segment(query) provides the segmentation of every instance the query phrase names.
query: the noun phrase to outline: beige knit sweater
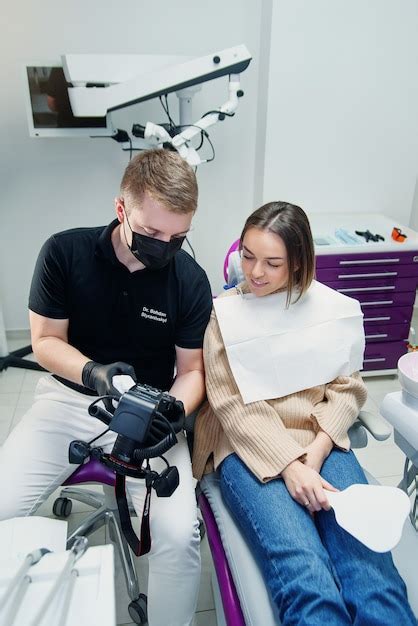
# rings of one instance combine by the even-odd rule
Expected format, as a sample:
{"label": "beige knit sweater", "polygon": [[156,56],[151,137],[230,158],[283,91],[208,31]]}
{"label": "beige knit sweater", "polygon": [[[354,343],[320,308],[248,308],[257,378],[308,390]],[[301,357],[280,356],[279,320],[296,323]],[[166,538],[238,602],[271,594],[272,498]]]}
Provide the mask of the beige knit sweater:
{"label": "beige knit sweater", "polygon": [[[366,388],[359,374],[354,372],[351,376],[340,376],[328,384],[315,387],[277,399],[255,402],[244,405],[229,365],[219,326],[213,309],[204,340],[204,357],[206,377],[207,400],[198,414],[195,427],[193,461],[193,475],[199,480],[205,472],[213,471],[230,454],[235,452],[255,475],[263,482],[276,478],[289,463],[297,459],[303,460],[306,447],[312,442],[320,429],[326,432],[340,449],[348,450],[350,445],[347,430],[354,422],[367,397]],[[219,297],[237,294],[235,289],[230,289]],[[242,291],[248,291],[248,286],[241,284]]]}

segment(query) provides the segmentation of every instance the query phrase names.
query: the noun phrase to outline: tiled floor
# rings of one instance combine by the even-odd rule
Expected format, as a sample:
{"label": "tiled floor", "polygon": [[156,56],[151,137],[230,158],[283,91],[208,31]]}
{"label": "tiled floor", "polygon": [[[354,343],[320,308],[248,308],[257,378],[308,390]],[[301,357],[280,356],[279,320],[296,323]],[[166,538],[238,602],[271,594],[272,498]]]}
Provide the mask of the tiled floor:
{"label": "tiled floor", "polygon": [[[41,373],[22,369],[10,368],[0,374],[0,445],[31,404],[35,387]],[[384,442],[369,441],[368,447],[357,451],[357,456],[364,467],[368,470],[383,484],[395,485],[400,481],[403,465],[403,455],[394,443],[392,437]],[[216,626],[216,619],[210,580],[212,565],[206,539],[202,543],[202,573],[198,605],[195,622],[195,626]],[[385,394],[400,389],[396,376],[368,378],[365,379],[369,392],[369,397],[365,408],[373,412],[378,412],[378,408]],[[74,503],[73,512],[69,519],[69,528],[75,528],[87,509],[85,505]],[[119,624],[131,624],[125,603],[117,609]],[[106,542],[107,538],[104,530],[99,530],[90,539],[91,544],[100,544]],[[54,494],[41,508],[38,512],[44,515],[50,516],[52,503],[55,498]],[[17,349],[23,342],[15,341],[9,341],[9,349]],[[124,587],[124,581],[117,576],[117,589]],[[139,570],[140,579],[143,575],[143,571]],[[123,595],[117,592],[119,598]]]}

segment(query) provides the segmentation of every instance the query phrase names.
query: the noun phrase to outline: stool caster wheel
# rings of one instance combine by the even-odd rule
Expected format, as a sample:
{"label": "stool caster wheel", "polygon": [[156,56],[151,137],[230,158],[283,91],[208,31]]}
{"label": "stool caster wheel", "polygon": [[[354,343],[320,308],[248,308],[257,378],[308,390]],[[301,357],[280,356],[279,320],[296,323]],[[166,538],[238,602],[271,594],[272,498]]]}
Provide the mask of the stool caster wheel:
{"label": "stool caster wheel", "polygon": [[55,500],[53,507],[53,514],[58,517],[66,518],[70,516],[72,509],[72,501],[65,497],[60,497]]}
{"label": "stool caster wheel", "polygon": [[147,598],[145,594],[140,594],[137,599],[131,602],[128,607],[129,614],[133,621],[137,624],[147,624]]}

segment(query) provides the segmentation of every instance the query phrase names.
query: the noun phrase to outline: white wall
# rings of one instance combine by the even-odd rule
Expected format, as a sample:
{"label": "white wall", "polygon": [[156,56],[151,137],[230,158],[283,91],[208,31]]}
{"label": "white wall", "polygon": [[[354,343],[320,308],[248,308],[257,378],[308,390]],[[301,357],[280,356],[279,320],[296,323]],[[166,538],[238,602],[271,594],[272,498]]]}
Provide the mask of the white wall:
{"label": "white wall", "polygon": [[[418,229],[418,82],[415,77],[418,61],[418,3],[414,0],[239,0],[199,3],[192,0],[165,1],[127,0],[122,3],[95,0],[61,3],[51,0],[1,4],[2,44],[0,119],[0,300],[7,329],[27,328],[27,296],[34,263],[41,244],[51,233],[75,226],[105,224],[113,218],[113,200],[128,158],[112,140],[39,140],[28,138],[21,69],[23,62],[58,58],[64,52],[110,52],[202,55],[244,42],[255,58],[241,77],[245,94],[235,117],[211,129],[217,160],[198,169],[200,200],[192,238],[199,262],[207,271],[215,294],[222,288],[222,259],[230,243],[238,236],[247,215],[264,201],[281,198],[299,203],[309,211],[381,211]],[[132,122],[166,121],[158,102],[150,102],[116,113],[115,125],[130,130]],[[196,116],[226,101],[226,78],[205,85],[193,103]],[[175,110],[175,96],[169,97]]]}
{"label": "white wall", "polygon": [[[0,121],[1,150],[0,155],[0,301],[7,329],[27,328],[27,297],[33,268],[40,246],[51,233],[77,226],[105,224],[113,218],[113,203],[128,156],[111,139],[30,139],[28,135],[22,85],[22,63],[57,58],[64,52],[110,52],[203,55],[244,42],[255,58],[241,78],[245,94],[235,118],[217,125],[210,133],[216,152],[216,161],[199,169],[200,202],[192,240],[199,261],[207,270],[215,293],[223,285],[221,261],[244,216],[252,210],[255,132],[258,75],[257,64],[260,26],[260,6],[258,0],[213,0],[209,5],[186,0],[172,2],[128,0],[122,3],[94,0],[65,3],[47,0],[35,3],[26,0],[18,3],[3,3],[1,10],[2,42]],[[158,101],[132,107],[115,115],[116,126],[130,130],[132,122],[167,121]],[[196,117],[227,100],[227,78],[205,84],[195,99],[194,110]],[[175,111],[175,96],[169,96]]]}
{"label": "white wall", "polygon": [[[418,65],[418,2],[412,0],[274,0],[273,9],[263,201],[279,199],[298,203],[309,212],[334,211],[382,212],[404,223],[418,227],[418,198],[413,202],[418,166],[418,83],[416,76]],[[411,216],[412,205],[416,214]]]}

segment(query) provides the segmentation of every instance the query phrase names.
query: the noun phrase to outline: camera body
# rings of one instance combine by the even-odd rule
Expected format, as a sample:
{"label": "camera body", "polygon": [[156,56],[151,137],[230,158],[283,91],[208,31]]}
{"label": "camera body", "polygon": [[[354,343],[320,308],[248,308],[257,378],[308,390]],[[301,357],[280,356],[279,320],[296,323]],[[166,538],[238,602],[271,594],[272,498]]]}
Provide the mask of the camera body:
{"label": "camera body", "polygon": [[160,456],[176,443],[175,433],[180,431],[183,427],[184,421],[184,408],[182,402],[167,393],[144,384],[137,384],[119,398],[117,407],[113,415],[98,405],[96,400],[89,406],[89,414],[103,421],[110,430],[118,434],[114,446],[110,455],[102,455],[100,449],[92,449],[88,443],[80,441],[75,441],[70,444],[69,457],[71,463],[80,464],[93,452],[96,456],[105,457],[108,463],[115,462],[119,465],[129,467],[133,470],[140,468],[144,459]]}
{"label": "camera body", "polygon": [[170,421],[177,420],[181,413],[184,418],[184,409],[182,403],[176,400],[173,396],[147,385],[138,384],[122,395],[108,428],[118,434],[111,456],[121,462],[128,463],[132,462],[133,452],[138,444],[144,444],[149,436],[152,423],[160,418],[166,418]]}
{"label": "camera body", "polygon": [[156,414],[161,414],[169,418],[175,404],[177,402],[175,398],[167,393],[153,388],[147,385],[138,384],[122,395],[109,426],[110,430],[129,438],[138,443],[142,443],[146,440],[152,420]]}

